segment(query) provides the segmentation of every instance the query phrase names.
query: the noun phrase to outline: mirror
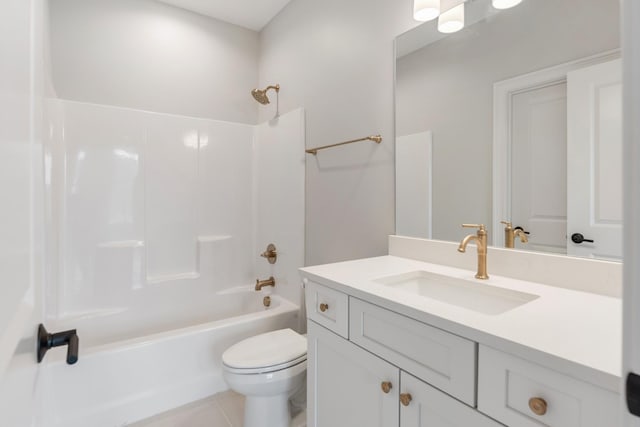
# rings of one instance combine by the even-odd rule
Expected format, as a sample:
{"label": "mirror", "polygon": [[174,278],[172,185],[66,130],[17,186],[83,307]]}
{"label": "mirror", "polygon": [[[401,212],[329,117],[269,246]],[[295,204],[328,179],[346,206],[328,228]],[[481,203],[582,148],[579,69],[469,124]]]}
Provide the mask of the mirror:
{"label": "mirror", "polygon": [[516,7],[499,11],[493,8],[490,0],[472,0],[466,2],[466,26],[459,32],[447,35],[438,33],[436,21],[424,23],[396,39],[396,234],[452,241],[461,240],[470,231],[459,227],[463,223],[483,223],[487,225],[491,245],[505,246],[505,220],[529,233],[527,244],[515,237],[515,248],[617,260],[622,256],[621,95],[619,4],[617,0],[525,0]]}

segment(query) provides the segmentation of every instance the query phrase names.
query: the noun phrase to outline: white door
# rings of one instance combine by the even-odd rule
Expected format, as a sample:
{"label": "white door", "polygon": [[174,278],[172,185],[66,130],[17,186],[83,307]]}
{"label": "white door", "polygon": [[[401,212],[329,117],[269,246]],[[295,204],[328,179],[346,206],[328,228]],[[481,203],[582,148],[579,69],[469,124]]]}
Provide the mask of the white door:
{"label": "white door", "polygon": [[618,59],[567,73],[567,220],[567,251],[570,255],[618,260],[622,260],[622,124],[622,81],[621,60]]}
{"label": "white door", "polygon": [[41,71],[42,1],[4,0],[0,4],[0,201],[0,318],[0,425],[18,427],[37,425],[39,410],[37,395],[39,380],[34,348],[36,327],[40,319],[40,276],[38,267],[42,247],[40,237],[42,232],[41,207],[37,201],[41,200],[43,183],[40,172],[42,168],[41,146],[39,139],[41,128],[40,114],[42,103],[39,94],[42,86],[38,80],[42,75]]}
{"label": "white door", "polygon": [[511,218],[502,218],[512,222],[514,227],[521,227],[529,233],[527,244],[523,244],[516,238],[516,247],[522,249],[561,253],[566,253],[566,184],[567,180],[566,149],[566,84],[562,82],[521,92],[512,97],[512,122],[511,127],[512,137],[511,160]]}
{"label": "white door", "polygon": [[[399,369],[313,322],[308,321],[308,379],[307,418],[309,427],[397,427],[399,420]],[[382,382],[390,382],[390,388],[386,394],[382,387]]]}

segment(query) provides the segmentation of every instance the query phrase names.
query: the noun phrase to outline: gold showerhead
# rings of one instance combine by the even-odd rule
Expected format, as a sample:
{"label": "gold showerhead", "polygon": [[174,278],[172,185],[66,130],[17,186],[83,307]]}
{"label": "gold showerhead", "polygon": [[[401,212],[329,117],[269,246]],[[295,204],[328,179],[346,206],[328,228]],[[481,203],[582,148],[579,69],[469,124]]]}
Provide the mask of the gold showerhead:
{"label": "gold showerhead", "polygon": [[280,89],[279,83],[274,86],[269,86],[263,90],[258,89],[254,89],[250,92],[256,101],[264,105],[266,105],[270,103],[270,101],[266,94],[268,90],[273,89],[278,93]]}

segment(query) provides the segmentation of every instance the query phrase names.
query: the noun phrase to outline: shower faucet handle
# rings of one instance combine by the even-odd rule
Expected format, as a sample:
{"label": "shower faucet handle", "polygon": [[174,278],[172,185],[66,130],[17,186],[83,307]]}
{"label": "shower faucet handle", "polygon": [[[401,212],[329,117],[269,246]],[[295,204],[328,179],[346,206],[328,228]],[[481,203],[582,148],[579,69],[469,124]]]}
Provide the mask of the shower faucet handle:
{"label": "shower faucet handle", "polygon": [[265,252],[264,252],[259,256],[266,258],[267,260],[270,264],[274,264],[277,260],[277,255],[276,246],[272,243],[270,243],[267,247]]}
{"label": "shower faucet handle", "polygon": [[75,329],[52,334],[47,332],[47,331],[43,324],[40,324],[38,328],[37,357],[38,364],[42,361],[47,351],[52,348],[55,347],[67,345],[67,353],[66,362],[71,365],[76,363],[78,361],[79,345],[79,339]]}

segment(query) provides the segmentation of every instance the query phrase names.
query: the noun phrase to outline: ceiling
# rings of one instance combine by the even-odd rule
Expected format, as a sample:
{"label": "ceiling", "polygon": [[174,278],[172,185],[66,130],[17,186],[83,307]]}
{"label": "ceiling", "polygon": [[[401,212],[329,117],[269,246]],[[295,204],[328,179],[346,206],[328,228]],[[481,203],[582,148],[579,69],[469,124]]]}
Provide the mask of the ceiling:
{"label": "ceiling", "polygon": [[172,5],[201,14],[244,27],[255,31],[259,31],[292,0],[157,0],[161,2]]}

